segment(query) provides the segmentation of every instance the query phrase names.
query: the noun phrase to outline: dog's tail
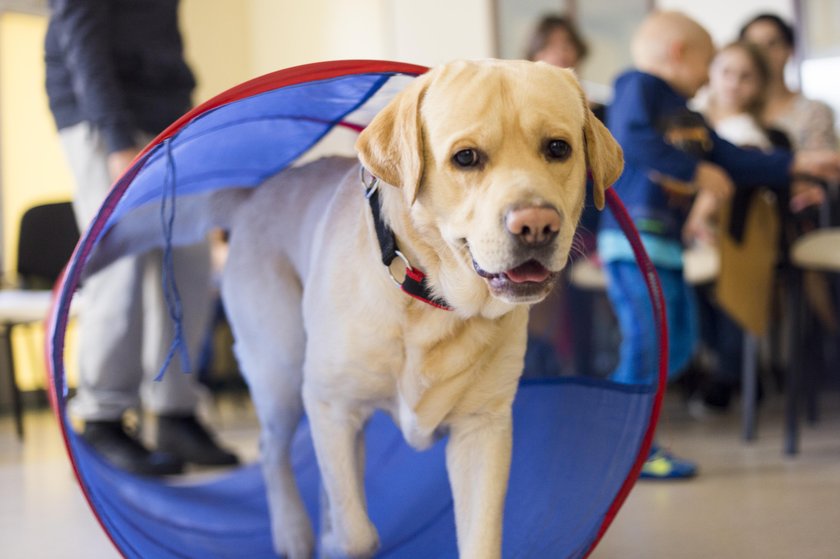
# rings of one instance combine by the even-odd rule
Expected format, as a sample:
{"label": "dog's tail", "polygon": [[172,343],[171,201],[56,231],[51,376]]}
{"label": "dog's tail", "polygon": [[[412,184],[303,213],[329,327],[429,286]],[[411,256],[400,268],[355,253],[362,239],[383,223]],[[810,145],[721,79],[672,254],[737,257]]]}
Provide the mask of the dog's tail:
{"label": "dog's tail", "polygon": [[253,188],[238,188],[232,187],[205,193],[190,195],[179,195],[172,206],[162,206],[160,202],[146,204],[118,217],[113,224],[107,225],[85,264],[83,276],[90,276],[122,257],[161,248],[196,244],[205,240],[210,232],[215,229],[228,230],[238,208],[253,192]]}

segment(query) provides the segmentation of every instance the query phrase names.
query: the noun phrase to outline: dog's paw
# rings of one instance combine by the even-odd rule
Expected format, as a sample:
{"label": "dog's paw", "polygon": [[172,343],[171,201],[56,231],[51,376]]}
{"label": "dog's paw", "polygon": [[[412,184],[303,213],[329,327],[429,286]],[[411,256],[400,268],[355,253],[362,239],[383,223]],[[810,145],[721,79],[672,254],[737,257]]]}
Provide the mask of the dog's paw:
{"label": "dog's paw", "polygon": [[315,540],[313,532],[310,524],[307,520],[301,523],[285,524],[273,527],[273,544],[275,552],[281,557],[288,559],[310,559],[314,556]]}
{"label": "dog's paw", "polygon": [[369,521],[365,521],[343,535],[334,530],[330,530],[322,536],[322,549],[324,557],[332,559],[364,559],[372,557],[379,547],[379,538],[375,527]]}

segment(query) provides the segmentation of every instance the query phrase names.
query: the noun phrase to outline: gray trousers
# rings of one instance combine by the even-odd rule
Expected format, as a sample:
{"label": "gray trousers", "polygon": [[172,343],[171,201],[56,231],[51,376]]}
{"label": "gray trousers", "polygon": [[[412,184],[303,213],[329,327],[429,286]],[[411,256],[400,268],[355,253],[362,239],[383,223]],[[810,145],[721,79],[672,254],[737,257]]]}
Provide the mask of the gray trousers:
{"label": "gray trousers", "polygon": [[[127,409],[143,406],[154,413],[182,414],[195,412],[201,390],[195,370],[199,353],[208,331],[212,305],[211,272],[209,244],[203,244],[173,249],[174,275],[182,300],[184,322],[183,331],[194,371],[184,375],[177,352],[161,382],[153,380],[163,363],[173,338],[174,328],[165,305],[162,284],[161,251],[125,257],[85,280],[81,292],[81,309],[79,319],[79,382],[76,395],[70,403],[71,415],[82,420],[118,420]],[[61,142],[76,181],[74,208],[79,227],[84,231],[97,213],[111,185],[107,164],[107,153],[100,134],[86,122],[59,131]],[[159,223],[150,223],[151,234],[161,234]]]}

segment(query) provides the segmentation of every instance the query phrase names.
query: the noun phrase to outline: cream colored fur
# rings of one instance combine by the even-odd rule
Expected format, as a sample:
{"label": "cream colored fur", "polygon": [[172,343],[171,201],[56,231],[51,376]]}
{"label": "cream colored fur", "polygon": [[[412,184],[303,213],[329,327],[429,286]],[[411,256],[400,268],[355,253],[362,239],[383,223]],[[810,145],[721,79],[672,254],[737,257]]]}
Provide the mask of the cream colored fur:
{"label": "cream colored fur", "polygon": [[[427,274],[434,293],[447,301],[455,310],[440,310],[409,297],[394,286],[382,263],[356,160],[330,158],[285,171],[258,188],[233,217],[229,257],[223,277],[223,296],[237,342],[237,354],[249,384],[261,425],[263,464],[277,552],[296,559],[313,555],[314,537],[291,472],[288,445],[305,409],[308,417],[325,491],[321,541],[326,557],[369,557],[378,547],[378,534],[367,516],[363,484],[364,455],[363,427],[375,409],[388,410],[410,445],[422,449],[447,432],[447,466],[454,495],[459,554],[464,558],[489,559],[500,556],[502,517],[511,453],[511,406],[523,365],[529,304],[544,298],[566,261],[584,199],[587,168],[594,178],[596,203],[603,207],[603,191],[622,171],[621,151],[610,135],[589,111],[573,73],[546,65],[526,62],[453,62],[419,77],[375,118],[356,143],[362,165],[386,183],[381,188],[383,213],[395,233],[400,251]],[[548,208],[560,228],[549,246],[529,252],[508,229],[507,216],[524,208]],[[529,259],[537,259],[551,275],[545,281],[522,284],[479,276],[507,272]],[[464,149],[480,150],[482,165],[463,169],[452,158]],[[556,138],[570,145],[569,157],[559,161],[546,156],[546,144]]]}

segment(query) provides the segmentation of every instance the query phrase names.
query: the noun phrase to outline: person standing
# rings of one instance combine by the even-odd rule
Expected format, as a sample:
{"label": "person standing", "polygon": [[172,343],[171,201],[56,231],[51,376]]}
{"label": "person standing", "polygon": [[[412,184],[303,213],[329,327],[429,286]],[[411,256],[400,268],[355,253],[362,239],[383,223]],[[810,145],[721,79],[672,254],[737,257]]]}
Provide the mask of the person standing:
{"label": "person standing", "polygon": [[[178,0],[50,0],[51,15],[45,40],[46,86],[49,103],[75,183],[74,208],[79,226],[83,231],[95,216],[108,191],[146,143],[190,108],[195,79],[183,56],[178,20]],[[112,464],[141,475],[164,475],[182,472],[184,464],[231,465],[238,463],[237,456],[221,447],[195,416],[200,391],[195,374],[183,374],[174,358],[161,382],[144,382],[158,373],[168,351],[174,330],[166,312],[161,281],[161,252],[124,257],[85,280],[79,324],[80,380],[70,407],[71,416],[84,422],[81,437]],[[173,249],[174,275],[181,292],[184,321],[184,340],[194,361],[207,331],[211,306],[209,247],[205,244]],[[157,451],[148,450],[123,424],[125,411],[140,407],[142,385],[143,405],[158,416]]]}

